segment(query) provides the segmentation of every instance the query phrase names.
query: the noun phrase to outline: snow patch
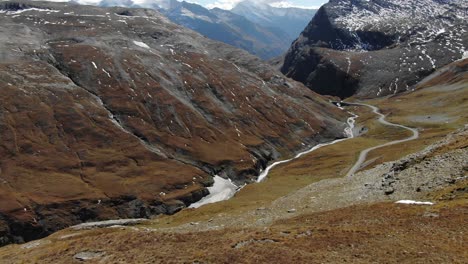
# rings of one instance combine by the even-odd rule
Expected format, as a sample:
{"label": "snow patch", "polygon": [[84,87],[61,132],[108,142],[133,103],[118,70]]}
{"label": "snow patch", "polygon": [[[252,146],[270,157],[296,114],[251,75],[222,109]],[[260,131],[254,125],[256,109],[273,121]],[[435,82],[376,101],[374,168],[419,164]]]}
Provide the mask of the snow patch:
{"label": "snow patch", "polygon": [[222,201],[227,200],[233,197],[239,188],[239,187],[232,183],[231,179],[225,179],[217,175],[214,178],[214,183],[212,187],[208,187],[210,194],[206,196],[199,201],[195,203],[191,204],[189,208],[198,208],[202,206],[207,204],[214,203]]}
{"label": "snow patch", "polygon": [[241,72],[240,66],[239,68],[235,63],[232,63],[238,71],[239,72]]}
{"label": "snow patch", "polygon": [[15,15],[20,14],[24,12],[36,11],[39,12],[52,12],[57,13],[55,12],[60,12],[60,10],[43,9],[37,8],[28,8],[26,9],[18,10],[16,11],[0,10],[0,13],[6,13],[8,15]]}
{"label": "snow patch", "polygon": [[184,65],[192,69],[194,68],[190,65],[186,63],[181,63]]}
{"label": "snow patch", "polygon": [[347,74],[349,74],[351,67],[351,63],[352,63],[350,58],[348,56],[347,58],[348,65],[347,68]]}
{"label": "snow patch", "polygon": [[24,249],[30,249],[35,248],[41,245],[42,244],[40,240],[35,240],[37,241],[34,241],[21,245],[21,248]]}
{"label": "snow patch", "polygon": [[237,133],[238,137],[241,137],[241,132],[237,127],[236,125],[235,129]]}
{"label": "snow patch", "polygon": [[436,33],[437,36],[446,32],[446,30],[447,29],[443,28],[438,31]]}
{"label": "snow patch", "polygon": [[103,67],[102,71],[107,74],[110,79],[111,77],[111,76],[109,72],[107,72]]}
{"label": "snow patch", "polygon": [[113,226],[117,225],[124,226],[136,225],[144,222],[148,220],[149,219],[138,218],[136,219],[124,219],[110,220],[94,222],[89,222],[76,225],[71,227],[71,229],[76,230],[90,229],[97,228],[101,228]]}
{"label": "snow patch", "polygon": [[337,102],[339,103],[336,104],[339,109],[344,111],[345,110],[342,106],[341,103]]}
{"label": "snow patch", "polygon": [[146,44],[142,42],[138,41],[133,41],[134,44],[138,46],[143,48],[150,49],[150,47]]}
{"label": "snow patch", "polygon": [[409,200],[400,200],[395,203],[399,204],[403,204],[420,205],[434,205],[434,203],[430,202],[425,202]]}

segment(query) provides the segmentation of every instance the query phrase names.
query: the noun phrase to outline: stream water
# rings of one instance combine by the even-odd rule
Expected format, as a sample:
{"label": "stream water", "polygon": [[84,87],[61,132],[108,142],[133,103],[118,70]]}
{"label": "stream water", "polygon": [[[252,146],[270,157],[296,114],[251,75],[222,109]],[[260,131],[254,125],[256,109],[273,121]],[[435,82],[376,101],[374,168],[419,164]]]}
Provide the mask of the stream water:
{"label": "stream water", "polygon": [[[206,204],[214,203],[230,199],[242,188],[237,186],[228,179],[225,179],[217,175],[214,178],[214,184],[212,187],[208,187],[210,194],[203,198],[199,201],[190,205],[190,208],[197,208]],[[347,138],[340,139],[329,142],[316,145],[304,151],[299,153],[294,157],[290,159],[275,162],[265,168],[260,174],[257,179],[257,182],[260,182],[266,179],[271,169],[281,164],[287,163],[292,161],[323,147],[335,144],[349,139],[354,137],[353,131],[355,124],[355,119],[359,116],[349,113],[353,115],[352,117],[348,118],[347,122],[348,126],[345,128],[344,132]]]}

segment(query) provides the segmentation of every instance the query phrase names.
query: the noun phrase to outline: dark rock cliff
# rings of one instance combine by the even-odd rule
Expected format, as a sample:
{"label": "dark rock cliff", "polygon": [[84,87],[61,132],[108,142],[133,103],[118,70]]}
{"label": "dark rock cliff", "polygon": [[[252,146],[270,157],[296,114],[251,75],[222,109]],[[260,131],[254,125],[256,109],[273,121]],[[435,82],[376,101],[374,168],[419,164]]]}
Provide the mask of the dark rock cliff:
{"label": "dark rock cliff", "polygon": [[368,1],[362,0],[332,0],[321,8],[302,34],[293,44],[285,57],[281,70],[287,76],[304,83],[313,90],[322,94],[339,96],[343,98],[355,95],[362,97],[382,96],[412,89],[415,84],[438,68],[463,57],[468,45],[468,4],[464,1],[445,1],[427,0],[423,1],[379,0]]}

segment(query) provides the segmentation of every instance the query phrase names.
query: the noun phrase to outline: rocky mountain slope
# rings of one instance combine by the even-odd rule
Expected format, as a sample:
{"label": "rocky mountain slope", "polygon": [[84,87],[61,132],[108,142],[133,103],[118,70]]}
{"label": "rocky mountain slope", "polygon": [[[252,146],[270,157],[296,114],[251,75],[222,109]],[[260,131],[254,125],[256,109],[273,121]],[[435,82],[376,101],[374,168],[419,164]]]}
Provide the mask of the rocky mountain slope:
{"label": "rocky mountain slope", "polygon": [[297,38],[314,16],[317,10],[311,9],[305,9],[289,7],[290,8],[279,7],[275,7],[268,4],[250,0],[246,0],[237,4],[230,12],[246,17],[249,20],[268,28],[278,28],[289,34],[290,42]]}
{"label": "rocky mountain slope", "polygon": [[288,156],[311,145],[344,136],[346,114],[330,104],[301,84],[286,78],[256,57],[227,45],[212,41],[194,32],[174,24],[158,12],[146,9],[103,8],[71,4],[23,1],[2,1],[0,5],[0,99],[0,230],[1,244],[37,238],[72,224],[91,220],[132,217],[146,217],[163,213],[174,213],[205,195],[214,175],[230,178],[238,184],[252,181],[270,160]]}
{"label": "rocky mountain slope", "polygon": [[281,70],[288,76],[303,83],[319,93],[348,97],[355,94],[361,97],[372,97],[392,94],[412,89],[416,83],[440,67],[468,55],[468,2],[461,0],[450,1],[428,0],[413,0],[409,1],[397,0],[332,0],[321,8],[302,34],[293,44],[286,56]]}
{"label": "rocky mountain slope", "polygon": [[[371,100],[380,106],[390,120],[417,128],[421,131],[421,138],[395,147],[387,147],[385,152],[374,153],[370,161],[385,155],[385,162],[373,167],[372,162],[352,177],[342,177],[353,161],[354,151],[359,151],[367,140],[382,136],[383,132],[371,124],[375,121],[363,110],[357,120],[357,126],[368,126],[369,131],[358,137],[328,147],[277,168],[268,180],[260,184],[246,186],[232,200],[182,212],[173,216],[162,217],[136,225],[142,220],[124,221],[109,221],[76,226],[56,233],[46,238],[20,245],[11,245],[0,248],[0,259],[8,263],[40,262],[55,263],[70,263],[84,261],[91,263],[165,263],[169,260],[176,262],[220,263],[225,262],[248,263],[256,262],[263,263],[291,262],[302,263],[427,263],[433,261],[440,263],[465,263],[466,251],[468,176],[468,114],[465,110],[468,103],[468,90],[467,59],[456,62],[436,72],[422,82],[414,92],[406,92],[384,99]],[[262,199],[282,184],[286,186],[305,177],[311,173],[316,180],[300,189],[276,196],[271,200]],[[320,174],[328,170],[327,178],[320,178]],[[441,118],[439,108],[444,109],[445,118]],[[347,108],[353,112],[360,109]],[[248,199],[249,195],[258,199]]]}

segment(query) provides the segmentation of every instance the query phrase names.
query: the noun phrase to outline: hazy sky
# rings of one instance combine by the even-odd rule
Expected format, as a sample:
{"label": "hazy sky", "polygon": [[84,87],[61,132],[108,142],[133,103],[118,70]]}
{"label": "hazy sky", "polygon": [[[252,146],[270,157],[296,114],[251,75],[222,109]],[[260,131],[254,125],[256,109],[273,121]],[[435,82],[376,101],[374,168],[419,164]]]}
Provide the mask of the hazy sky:
{"label": "hazy sky", "polygon": [[[292,6],[312,8],[316,8],[328,1],[326,0],[258,0],[256,1],[270,3],[276,6],[281,6],[285,7],[288,6]],[[225,9],[230,9],[237,3],[243,0],[192,0],[189,2],[195,2],[210,8],[217,7]]]}
{"label": "hazy sky", "polygon": [[[269,3],[274,6],[281,7],[290,7],[313,8],[318,8],[329,0],[252,0],[255,1]],[[199,4],[208,8],[212,8],[217,7],[224,9],[230,9],[243,0],[185,0],[185,1]],[[130,0],[136,4],[165,2],[169,0]],[[102,0],[73,0],[83,4],[97,4]],[[69,0],[48,0],[51,1],[62,2],[71,1]],[[124,0],[116,0],[115,3],[120,1],[125,2]]]}

